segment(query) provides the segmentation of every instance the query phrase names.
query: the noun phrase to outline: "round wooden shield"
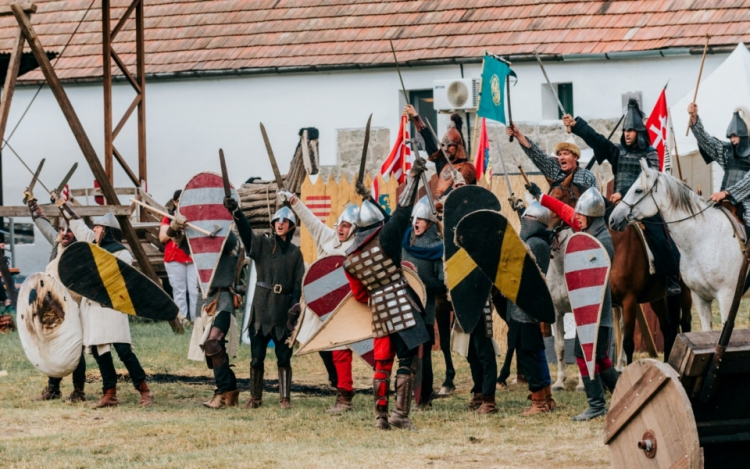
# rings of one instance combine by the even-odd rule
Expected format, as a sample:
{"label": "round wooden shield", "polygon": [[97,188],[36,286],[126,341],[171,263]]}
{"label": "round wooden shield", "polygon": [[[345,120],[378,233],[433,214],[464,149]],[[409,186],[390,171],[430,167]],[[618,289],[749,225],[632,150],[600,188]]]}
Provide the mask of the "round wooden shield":
{"label": "round wooden shield", "polygon": [[46,273],[36,273],[26,278],[19,291],[17,307],[18,332],[24,352],[34,366],[49,377],[63,377],[73,372],[81,359],[83,337],[78,305],[72,298],[70,294],[58,280]]}
{"label": "round wooden shield", "polygon": [[315,261],[309,268],[303,280],[303,291],[304,301],[308,308],[316,314],[324,322],[334,310],[339,306],[351,289],[343,267],[345,256],[329,256]]}
{"label": "round wooden shield", "polygon": [[668,364],[649,359],[635,361],[625,369],[619,379],[611,400],[610,410],[605,417],[605,442],[609,447],[613,469],[642,468],[665,469],[673,468],[694,469],[704,468],[696,423],[689,399],[679,380],[679,374]]}

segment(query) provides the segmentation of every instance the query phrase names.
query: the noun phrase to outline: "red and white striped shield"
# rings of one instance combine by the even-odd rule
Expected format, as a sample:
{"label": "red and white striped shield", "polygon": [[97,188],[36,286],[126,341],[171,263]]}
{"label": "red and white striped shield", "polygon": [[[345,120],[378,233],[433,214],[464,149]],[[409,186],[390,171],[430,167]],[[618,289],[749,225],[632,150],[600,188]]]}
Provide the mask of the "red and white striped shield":
{"label": "red and white striped shield", "polygon": [[[344,256],[329,256],[318,260],[310,266],[303,280],[303,294],[306,305],[318,318],[306,316],[305,320],[316,323],[304,325],[305,332],[298,335],[298,339],[309,337],[312,332],[317,331],[336,308],[345,300],[351,289],[343,268]],[[369,338],[362,341],[351,344],[348,347],[362,358],[365,362],[374,367],[374,349],[373,340]]]}
{"label": "red and white striped shield", "polygon": [[[217,264],[225,242],[233,224],[232,216],[223,205],[224,193],[222,177],[216,173],[204,172],[196,175],[187,183],[180,197],[179,212],[192,224],[212,233],[219,228],[214,236],[208,236],[188,226],[185,231],[190,248],[194,266],[197,270],[203,297],[207,297]],[[231,188],[232,195],[239,203],[239,198],[235,189]]]}
{"label": "red and white striped shield", "polygon": [[323,322],[335,310],[351,290],[350,285],[343,269],[344,256],[329,256],[318,260],[310,266],[303,280],[303,292],[305,303]]}
{"label": "red and white striped shield", "polygon": [[583,355],[589,371],[589,376],[594,377],[597,340],[603,301],[608,285],[610,266],[609,257],[605,249],[597,239],[587,233],[576,233],[569,239],[565,252],[564,269],[569,298],[574,317]]}

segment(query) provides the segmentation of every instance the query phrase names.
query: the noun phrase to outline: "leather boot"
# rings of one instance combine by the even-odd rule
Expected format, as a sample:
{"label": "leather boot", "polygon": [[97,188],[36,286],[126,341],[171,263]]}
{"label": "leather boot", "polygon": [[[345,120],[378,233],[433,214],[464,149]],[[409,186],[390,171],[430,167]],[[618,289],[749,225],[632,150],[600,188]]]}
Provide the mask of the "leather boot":
{"label": "leather boot", "polygon": [[496,404],[494,394],[489,396],[483,396],[482,403],[479,408],[475,412],[478,414],[483,414],[498,413],[499,409]]}
{"label": "leather boot", "polygon": [[394,427],[404,429],[417,430],[409,418],[412,397],[414,376],[410,374],[396,374],[396,407],[388,420],[389,424]]}
{"label": "leather boot", "polygon": [[41,394],[33,399],[35,401],[44,401],[57,399],[61,399],[61,391],[59,385],[47,385],[43,390]]}
{"label": "leather boot", "polygon": [[211,399],[209,401],[203,402],[203,406],[208,408],[215,409],[219,409],[223,408],[227,406],[226,397],[227,393],[223,393],[215,392]]}
{"label": "leather boot", "polygon": [[86,398],[84,390],[85,383],[74,383],[74,388],[73,392],[69,396],[67,401],[71,403],[76,403],[85,402]]}
{"label": "leather boot", "polygon": [[332,413],[340,413],[349,411],[353,410],[352,402],[354,395],[354,391],[347,391],[337,387],[338,395],[336,401],[332,407],[325,412]]}
{"label": "leather boot", "polygon": [[279,367],[278,370],[279,392],[281,409],[291,409],[292,407],[290,402],[292,371],[291,367]]}
{"label": "leather boot", "polygon": [[528,399],[532,401],[532,406],[521,414],[522,416],[526,416],[537,415],[535,414],[550,412],[550,409],[547,403],[547,399],[546,388],[541,390],[533,393],[529,395]]}
{"label": "leather boot", "polygon": [[227,407],[236,407],[238,406],[239,396],[239,390],[234,390],[232,391],[227,391],[225,394],[225,403]]}
{"label": "leather boot", "polygon": [[544,390],[546,398],[547,407],[549,408],[549,411],[553,411],[556,407],[556,403],[552,396],[552,393],[551,386],[548,386],[544,388]]}
{"label": "leather boot", "polygon": [[475,411],[482,405],[483,401],[483,395],[480,393],[474,393],[473,397],[472,398],[469,402],[467,406],[467,410],[470,411]]}
{"label": "leather boot", "polygon": [[604,371],[599,374],[600,378],[605,388],[612,394],[615,390],[616,384],[619,378],[620,374],[612,365],[611,367]]}
{"label": "leather boot", "polygon": [[606,414],[607,410],[605,406],[604,390],[599,374],[592,379],[589,377],[584,377],[582,378],[587,397],[588,407],[584,412],[576,416],[572,417],[572,421],[587,421]]}
{"label": "leather boot", "polygon": [[262,403],[263,381],[264,373],[264,369],[251,367],[250,370],[251,392],[251,398],[244,406],[247,410],[248,408],[253,409],[261,407]]}
{"label": "leather boot", "polygon": [[153,403],[153,399],[154,397],[149,388],[145,380],[139,384],[137,389],[140,393],[140,399],[138,405],[140,407],[150,407]]}
{"label": "leather boot", "polygon": [[[390,430],[390,425],[388,420],[389,402],[390,379],[383,379],[373,378],[373,393],[375,406],[376,420],[376,428],[383,430]],[[383,390],[384,395],[379,395],[379,390]],[[380,402],[384,400],[384,404]]]}
{"label": "leather boot", "polygon": [[94,406],[95,409],[109,407],[114,407],[119,405],[116,395],[116,386],[108,389],[104,390],[103,395],[99,402]]}

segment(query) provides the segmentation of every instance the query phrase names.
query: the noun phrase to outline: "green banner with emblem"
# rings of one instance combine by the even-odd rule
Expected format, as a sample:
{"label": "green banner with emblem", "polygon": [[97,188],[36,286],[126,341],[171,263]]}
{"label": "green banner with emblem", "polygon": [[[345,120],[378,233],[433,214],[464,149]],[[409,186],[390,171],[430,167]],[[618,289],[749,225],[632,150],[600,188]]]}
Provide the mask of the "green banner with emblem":
{"label": "green banner with emblem", "polygon": [[504,62],[493,57],[492,55],[486,54],[483,59],[479,105],[477,112],[478,116],[497,121],[506,124],[505,105],[505,100],[506,80],[508,75],[516,77],[515,72]]}

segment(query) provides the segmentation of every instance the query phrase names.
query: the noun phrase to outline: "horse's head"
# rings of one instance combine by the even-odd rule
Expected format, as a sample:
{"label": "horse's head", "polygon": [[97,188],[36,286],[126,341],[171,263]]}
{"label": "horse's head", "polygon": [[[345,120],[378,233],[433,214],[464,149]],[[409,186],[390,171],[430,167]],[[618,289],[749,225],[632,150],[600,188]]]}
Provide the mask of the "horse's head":
{"label": "horse's head", "polygon": [[612,213],[610,217],[610,227],[619,231],[623,231],[629,222],[646,218],[656,215],[659,211],[654,195],[657,190],[660,175],[659,172],[649,168],[644,157],[640,162],[642,168],[642,172],[639,177],[633,184]]}
{"label": "horse's head", "polygon": [[[574,208],[581,194],[581,191],[579,187],[573,183],[574,173],[572,173],[558,183],[552,183],[550,180],[550,190],[548,194],[551,197],[561,201],[566,204]],[[550,226],[557,226],[561,223],[561,219],[552,212]]]}

